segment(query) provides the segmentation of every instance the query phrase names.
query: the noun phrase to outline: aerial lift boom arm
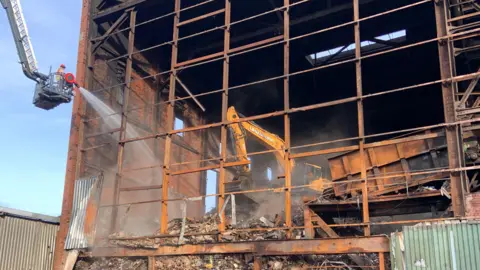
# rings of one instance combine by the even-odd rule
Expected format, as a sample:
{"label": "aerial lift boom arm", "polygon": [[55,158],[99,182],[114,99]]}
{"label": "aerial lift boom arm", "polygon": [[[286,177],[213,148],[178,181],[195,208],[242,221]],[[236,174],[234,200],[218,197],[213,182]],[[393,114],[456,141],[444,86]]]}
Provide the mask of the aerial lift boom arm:
{"label": "aerial lift boom arm", "polygon": [[20,63],[25,76],[37,82],[40,79],[46,80],[49,76],[39,73],[38,70],[36,59],[30,39],[24,16],[22,10],[19,0],[0,0],[1,5],[6,11],[15,43],[18,55],[20,59]]}
{"label": "aerial lift boom arm", "polygon": [[56,72],[51,72],[47,75],[39,72],[36,59],[29,35],[26,23],[20,3],[20,0],[0,0],[0,3],[6,12],[23,72],[26,77],[36,82],[34,97],[33,101],[34,105],[40,108],[48,110],[53,108],[62,103],[67,103],[71,101],[73,94],[73,86],[76,84],[74,75],[70,73]]}

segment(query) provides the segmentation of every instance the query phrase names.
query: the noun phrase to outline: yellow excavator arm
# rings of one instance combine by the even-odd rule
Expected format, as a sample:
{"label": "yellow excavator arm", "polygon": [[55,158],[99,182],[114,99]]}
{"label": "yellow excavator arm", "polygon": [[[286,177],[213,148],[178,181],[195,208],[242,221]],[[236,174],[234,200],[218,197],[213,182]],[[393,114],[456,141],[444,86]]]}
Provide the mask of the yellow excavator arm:
{"label": "yellow excavator arm", "polygon": [[[282,168],[286,171],[284,166],[285,152],[285,142],[278,136],[267,131],[256,124],[252,121],[239,121],[240,116],[232,105],[227,111],[227,120],[233,123],[228,126],[232,132],[236,154],[238,161],[245,161],[249,162],[247,149],[246,146],[246,138],[247,132],[254,137],[269,149],[273,149],[278,162]],[[320,175],[311,174],[310,179],[310,188],[317,191],[322,191],[326,188],[331,187],[331,182],[325,179]],[[245,165],[241,167],[241,173],[247,178],[242,181],[247,181],[246,186],[251,186],[251,177],[245,176],[251,173],[249,165]],[[296,164],[292,158],[289,163],[289,173]],[[321,167],[310,164],[304,164],[315,170],[321,170]]]}
{"label": "yellow excavator arm", "polygon": [[[248,161],[248,156],[246,146],[246,132],[255,137],[260,142],[268,148],[277,150],[273,152],[275,155],[279,164],[283,167],[284,166],[285,150],[285,142],[278,136],[269,132],[257,125],[252,121],[245,121],[231,124],[229,126],[234,138],[234,141],[237,158],[241,161]],[[236,122],[241,118],[233,106],[230,106],[227,111],[227,120],[231,122]],[[245,172],[249,172],[250,170],[248,164],[241,169]],[[292,159],[290,163],[291,168],[295,165]]]}

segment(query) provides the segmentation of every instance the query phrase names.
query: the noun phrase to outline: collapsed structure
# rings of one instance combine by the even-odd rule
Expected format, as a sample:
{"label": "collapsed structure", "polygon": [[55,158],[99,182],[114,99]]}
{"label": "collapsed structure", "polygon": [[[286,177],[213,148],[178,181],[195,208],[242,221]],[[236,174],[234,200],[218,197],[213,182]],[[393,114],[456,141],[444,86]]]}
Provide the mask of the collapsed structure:
{"label": "collapsed structure", "polygon": [[127,269],[168,269],[234,269],[385,268],[390,247],[387,235],[407,225],[423,222],[443,222],[476,216],[478,161],[477,116],[480,99],[475,91],[480,73],[477,56],[480,11],[474,1],[403,0],[399,1],[359,0],[263,0],[259,1],[223,0],[188,1],[184,0],[132,0],[128,1],[84,0],[77,80],[84,87],[75,98],[65,191],[55,264],[58,268],[69,258],[63,250],[82,250],[76,268],[81,269]]}

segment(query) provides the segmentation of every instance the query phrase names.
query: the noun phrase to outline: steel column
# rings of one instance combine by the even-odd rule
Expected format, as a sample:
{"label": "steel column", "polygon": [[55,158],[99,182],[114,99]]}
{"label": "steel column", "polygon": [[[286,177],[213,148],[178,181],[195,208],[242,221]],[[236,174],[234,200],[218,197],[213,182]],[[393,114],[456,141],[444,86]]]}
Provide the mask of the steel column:
{"label": "steel column", "polygon": [[253,270],[261,270],[262,268],[262,261],[261,257],[256,256],[254,257]]}
{"label": "steel column", "polygon": [[[231,11],[231,0],[225,0],[225,18],[224,41],[224,47],[223,54],[224,58],[223,67],[222,88],[223,86],[222,101],[222,122],[227,123],[228,98],[229,78],[229,59],[228,52],[230,48],[230,33]],[[228,125],[221,125],[221,155],[219,172],[218,191],[219,195],[218,200],[218,212],[221,217],[221,221],[218,226],[220,232],[225,231],[225,212],[221,210],[225,202],[225,183],[226,171],[225,166],[227,155],[227,141]]]}
{"label": "steel column", "polygon": [[378,252],[379,258],[379,270],[385,270],[385,253],[381,252],[379,254]]}
{"label": "steel column", "polygon": [[148,270],[156,270],[156,264],[155,266],[156,261],[155,257],[150,256],[147,258],[148,262]]}
{"label": "steel column", "polygon": [[[453,77],[452,68],[454,64],[454,60],[449,52],[449,47],[451,44],[448,38],[447,21],[447,16],[446,1],[440,0],[435,2],[434,6],[435,10],[437,37],[440,38],[438,42],[438,47],[441,79],[449,79]],[[446,128],[446,135],[448,154],[449,168],[452,169],[461,167],[460,156],[461,158],[461,138],[459,134],[459,125],[453,125]],[[450,174],[452,203],[454,216],[465,216],[464,194],[464,190],[462,182],[462,174],[453,170]],[[447,124],[451,123],[455,123],[456,119],[455,102],[455,89],[453,83],[442,83],[442,96],[443,100],[445,121]]]}
{"label": "steel column", "polygon": [[[292,223],[291,204],[291,173],[290,150],[291,141],[290,134],[290,118],[288,114],[284,114],[284,130],[285,152],[284,158],[285,178],[285,222],[287,227],[291,227]],[[289,94],[289,72],[290,55],[289,57],[290,49],[290,15],[289,10],[290,0],[284,0],[284,4],[285,8],[283,14],[284,42],[284,76],[283,80],[284,88],[284,110],[287,111],[290,109]],[[289,229],[287,236],[290,237],[292,232]]]}
{"label": "steel column", "polygon": [[[359,18],[360,20],[359,9],[359,0],[353,0],[354,21],[356,21],[354,26],[355,44],[355,56],[358,60],[355,62],[356,78],[357,97],[358,125],[358,131],[360,139],[359,142],[359,151],[361,166],[361,178],[364,182],[362,189],[362,204],[363,222],[368,224],[370,219],[369,219],[368,196],[368,190],[367,185],[368,185],[366,169],[365,155],[364,122],[363,105],[363,101],[361,97],[363,96],[362,76],[361,59],[361,48],[360,25]],[[367,225],[364,229],[365,236],[370,235],[370,227]]]}
{"label": "steel column", "polygon": [[[121,142],[126,138],[127,120],[127,114],[129,99],[131,82],[132,68],[132,55],[134,48],[135,29],[136,15],[136,11],[131,9],[130,14],[130,28],[128,42],[128,47],[127,49],[129,56],[127,59],[125,77],[125,83],[122,106],[122,113],[120,131],[119,137]],[[123,163],[125,146],[122,142],[118,144],[117,167],[117,171],[114,184],[113,196],[115,205],[119,203],[120,195],[120,189],[122,177]],[[118,211],[118,207],[113,207],[111,220],[110,227],[110,233],[114,232],[116,228],[117,217]]]}
{"label": "steel column", "polygon": [[[178,57],[178,41],[179,33],[178,24],[180,20],[180,12],[181,4],[180,0],[175,0],[175,7],[174,9],[175,13],[173,27],[173,42],[172,47],[171,68],[169,92],[169,100],[167,110],[167,121],[166,128],[167,132],[171,132],[174,128],[174,124],[175,112],[174,114],[176,79],[177,71],[175,67]],[[163,172],[162,187],[162,205],[160,231],[163,234],[167,233],[168,227],[168,196],[170,171],[170,162],[172,141],[171,134],[167,134],[165,141],[165,148]]]}

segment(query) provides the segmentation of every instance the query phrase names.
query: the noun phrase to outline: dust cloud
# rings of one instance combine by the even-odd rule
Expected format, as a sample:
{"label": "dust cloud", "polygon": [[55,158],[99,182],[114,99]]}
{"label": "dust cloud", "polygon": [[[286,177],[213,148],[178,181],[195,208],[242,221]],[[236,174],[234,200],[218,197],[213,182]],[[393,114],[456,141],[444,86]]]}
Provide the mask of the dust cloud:
{"label": "dust cloud", "polygon": [[[124,205],[118,207],[118,213],[116,223],[116,231],[131,235],[145,235],[154,233],[159,227],[159,219],[161,211],[161,202],[128,205],[128,203],[160,199],[162,193],[160,188],[153,190],[129,191],[120,193],[119,203]],[[155,156],[151,146],[144,140],[125,143],[125,145],[123,165],[127,170],[122,177],[121,188],[126,187],[138,187],[154,185],[161,185],[162,181],[162,172],[161,174],[163,160]],[[100,122],[100,132],[104,132],[117,129],[121,127],[121,114],[116,112],[102,100],[86,89],[80,87],[80,92],[84,98],[95,111],[102,120]],[[113,201],[113,190],[115,179],[116,166],[109,164],[94,164],[97,166],[105,169],[104,174],[104,182],[102,190],[102,196],[103,204],[111,204]],[[97,234],[106,234],[109,228],[112,209],[101,209],[97,227]],[[133,138],[140,137],[139,128],[128,122],[126,129],[126,138]],[[109,135],[113,141],[118,142],[119,136],[117,131]],[[128,168],[141,168],[150,166],[157,166],[154,168],[128,171]]]}

